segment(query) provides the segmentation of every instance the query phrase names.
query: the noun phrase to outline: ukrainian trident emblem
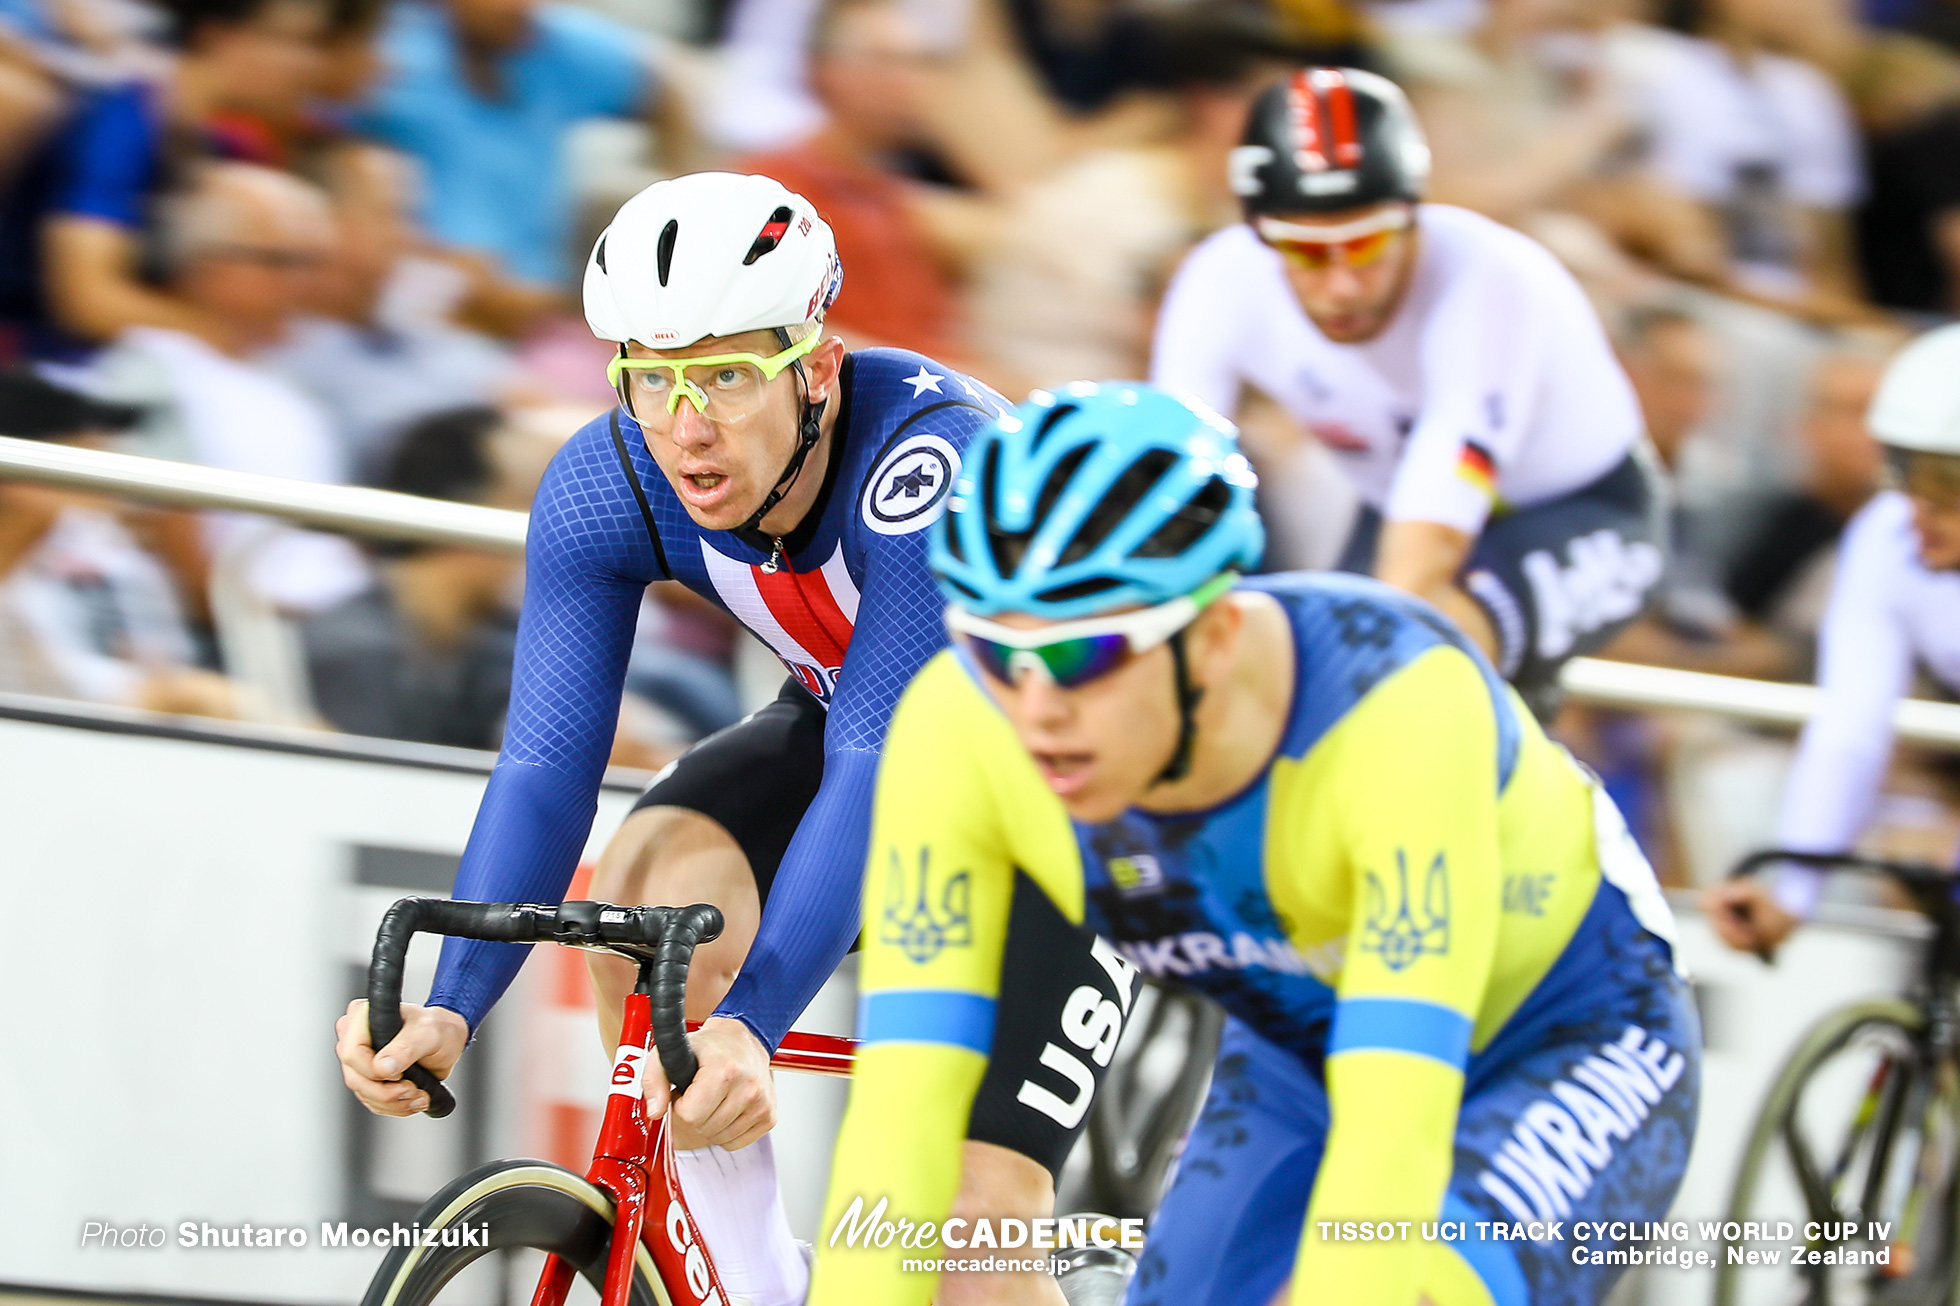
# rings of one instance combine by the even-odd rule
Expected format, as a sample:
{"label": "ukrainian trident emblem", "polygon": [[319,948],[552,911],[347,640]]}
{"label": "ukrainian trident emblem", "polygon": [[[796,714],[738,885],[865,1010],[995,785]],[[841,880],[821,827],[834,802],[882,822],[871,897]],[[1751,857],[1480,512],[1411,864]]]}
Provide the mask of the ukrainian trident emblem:
{"label": "ukrainian trident emblem", "polygon": [[1403,970],[1424,956],[1447,953],[1449,941],[1449,887],[1443,853],[1437,852],[1424,877],[1421,911],[1413,909],[1405,850],[1397,849],[1394,890],[1371,870],[1367,872],[1367,913],[1360,950],[1377,954],[1391,971]]}
{"label": "ukrainian trident emblem", "polygon": [[916,876],[908,874],[896,849],[890,850],[890,864],[885,883],[880,941],[898,946],[914,963],[924,964],[934,958],[945,948],[967,946],[973,941],[970,914],[970,873],[964,870],[936,884],[930,872],[930,848],[920,847]]}

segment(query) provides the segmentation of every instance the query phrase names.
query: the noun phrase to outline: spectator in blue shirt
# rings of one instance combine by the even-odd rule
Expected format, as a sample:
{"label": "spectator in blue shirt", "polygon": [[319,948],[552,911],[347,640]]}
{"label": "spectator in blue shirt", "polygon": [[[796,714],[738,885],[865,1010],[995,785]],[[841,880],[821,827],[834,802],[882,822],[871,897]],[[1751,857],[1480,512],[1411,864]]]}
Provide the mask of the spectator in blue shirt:
{"label": "spectator in blue shirt", "polygon": [[324,71],[320,45],[327,14],[320,0],[169,0],[170,38],[180,54],[167,77],[110,86],[85,97],[27,168],[0,210],[0,354],[72,357],[132,326],[156,326],[196,332],[203,326],[194,309],[152,283],[145,240],[157,199],[181,180],[188,164],[207,157],[252,158],[244,138],[226,131],[227,120],[294,121]]}
{"label": "spectator in blue shirt", "polygon": [[455,248],[491,257],[505,275],[559,293],[568,283],[573,210],[564,150],[565,132],[581,120],[649,113],[660,107],[663,87],[651,38],[586,10],[532,0],[408,0],[394,9],[382,38],[383,70],[362,114],[367,130],[422,161],[426,186],[424,225],[435,238]]}
{"label": "spectator in blue shirt", "polygon": [[408,424],[431,413],[455,407],[464,395],[495,403],[528,392],[524,374],[506,350],[487,337],[451,324],[447,314],[468,286],[459,272],[418,252],[419,235],[409,216],[413,187],[412,166],[400,153],[372,142],[348,140],[320,154],[314,172],[332,200],[337,233],[312,302],[313,314],[290,325],[283,343],[262,359],[320,402],[331,416],[343,454],[357,476],[380,475]]}

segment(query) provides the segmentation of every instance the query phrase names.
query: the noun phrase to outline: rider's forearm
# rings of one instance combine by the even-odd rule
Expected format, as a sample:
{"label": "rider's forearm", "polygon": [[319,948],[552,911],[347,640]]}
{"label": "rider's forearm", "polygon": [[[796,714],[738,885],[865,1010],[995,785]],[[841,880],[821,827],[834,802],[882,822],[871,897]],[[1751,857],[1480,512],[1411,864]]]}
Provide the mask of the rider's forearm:
{"label": "rider's forearm", "polygon": [[[593,424],[556,455],[534,502],[526,554],[526,589],[513,665],[513,681],[503,749],[488,785],[463,856],[455,891],[458,899],[561,902],[589,833],[617,719],[622,683],[642,593],[660,569],[635,514],[594,512],[594,506],[631,504],[604,424]],[[461,1013],[474,1028],[508,986],[528,953],[523,947],[451,940],[445,942],[430,1001]]]}
{"label": "rider's forearm", "polygon": [[1476,536],[1439,521],[1390,519],[1382,527],[1375,568],[1376,576],[1388,585],[1426,597],[1453,586]]}
{"label": "rider's forearm", "polygon": [[[502,759],[494,769],[458,875],[454,897],[467,900],[560,902],[564,896],[589,832],[596,805],[595,777]],[[515,977],[530,950],[528,946],[446,938],[428,1003],[461,1013],[473,1031]]]}
{"label": "rider's forearm", "polygon": [[1476,537],[1434,520],[1390,520],[1384,524],[1375,568],[1377,577],[1386,583],[1429,601],[1459,626],[1493,663],[1501,664],[1503,660],[1495,624],[1482,605],[1458,585],[1458,579]]}
{"label": "rider's forearm", "polygon": [[757,938],[718,1013],[741,1020],[772,1050],[846,955],[859,930],[859,891],[863,882],[881,748],[887,747],[898,699],[923,662],[944,640],[941,599],[925,565],[923,532],[896,538],[866,569],[863,592],[881,594],[880,604],[862,603],[825,729],[826,755],[822,784],[783,856],[760,922]]}
{"label": "rider's forearm", "polygon": [[908,1250],[892,1240],[883,1247],[845,1247],[850,1232],[832,1241],[837,1225],[860,1199],[859,1220],[885,1199],[887,1221],[940,1224],[949,1210],[960,1181],[962,1139],[992,1044],[996,998],[1013,894],[1014,870],[982,763],[959,747],[970,736],[970,718],[946,711],[950,680],[955,705],[974,706],[963,672],[942,660],[914,681],[891,724],[863,877],[860,1049],[845,1125],[837,1147],[825,1224],[820,1229],[811,1306],[910,1306],[930,1300],[935,1275],[904,1271],[902,1260],[948,1255],[939,1240]]}
{"label": "rider's forearm", "polygon": [[822,788],[797,829],[772,886],[755,941],[734,984],[715,1014],[740,1020],[772,1051],[849,951],[859,932],[859,890],[863,880],[872,796],[876,781],[878,755],[866,751],[840,750],[827,758]]}
{"label": "rider's forearm", "polygon": [[[1819,638],[1819,709],[1802,732],[1797,756],[1785,787],[1775,840],[1780,846],[1803,851],[1838,852],[1851,848],[1869,820],[1893,751],[1893,709],[1909,687],[1914,658],[1900,599],[1892,582],[1897,537],[1869,507],[1848,529],[1838,555],[1838,576]],[[1813,912],[1822,884],[1819,872],[1788,868],[1779,875],[1775,894],[1786,909],[1804,918]],[[1901,527],[1904,515],[1883,501],[1876,507],[1881,514],[1890,509]]]}
{"label": "rider's forearm", "polygon": [[[1776,840],[1778,847],[1807,852],[1835,853],[1848,851],[1856,842],[1871,815],[1890,760],[1892,740],[1888,719],[1880,728],[1865,732],[1846,731],[1822,714],[1810,723],[1802,738],[1798,758],[1787,781]],[[1810,867],[1784,863],[1778,870],[1771,890],[1780,906],[1803,920],[1814,915],[1824,889],[1825,873]]]}
{"label": "rider's forearm", "polygon": [[[864,951],[858,969],[858,1062],[823,1226],[817,1233],[817,1267],[810,1306],[910,1306],[931,1300],[934,1276],[902,1268],[907,1258],[958,1257],[963,1233],[874,1247],[852,1249],[830,1238],[859,1199],[858,1221],[886,1199],[885,1221],[941,1225],[960,1182],[960,1142],[994,1042],[994,1016],[1017,865],[1044,865],[1027,847],[1013,849],[985,756],[964,750],[985,729],[1008,729],[954,663],[943,658],[912,681],[888,734],[868,857],[862,866]],[[1042,828],[1041,814],[1019,806],[1021,829]],[[1056,820],[1048,833],[1070,840],[1066,820]]]}
{"label": "rider's forearm", "polygon": [[1502,671],[1510,660],[1511,650],[1504,649],[1493,615],[1480,601],[1459,585],[1450,584],[1421,595],[1441,611],[1471,640],[1491,663]]}
{"label": "rider's forearm", "polygon": [[[1315,1185],[1293,1281],[1291,1301],[1297,1306],[1337,1301],[1344,1306],[1408,1306],[1418,1300],[1424,1263],[1419,1225],[1437,1218],[1453,1162],[1453,1139],[1463,1075],[1439,1059],[1368,1049],[1330,1056],[1327,1073],[1333,1123]],[[1343,1238],[1335,1225],[1345,1221],[1396,1224],[1404,1235],[1385,1242]]]}
{"label": "rider's forearm", "polygon": [[[903,1269],[903,1260],[960,1255],[942,1236],[927,1242],[915,1236],[910,1249],[894,1238],[881,1247],[862,1236],[884,1221],[942,1228],[960,1186],[966,1121],[986,1067],[985,1052],[922,1042],[892,1041],[865,1045],[860,1051],[822,1223],[818,1231],[816,1269],[807,1306],[922,1306],[931,1300],[937,1274]],[[897,1005],[918,1007],[916,995],[899,995]],[[964,1242],[959,1230],[945,1233]]]}
{"label": "rider's forearm", "polygon": [[1409,1306],[1417,1300],[1424,1260],[1415,1244],[1323,1237],[1321,1222],[1411,1222],[1436,1219],[1453,1160],[1452,1139],[1475,1022],[1490,980],[1499,935],[1502,873],[1498,858],[1499,724],[1483,671],[1456,649],[1438,647],[1374,688],[1323,741],[1324,763],[1337,778],[1326,800],[1348,827],[1341,849],[1351,869],[1356,912],[1350,928],[1326,1062],[1331,1129],[1314,1191],[1294,1284],[1294,1301],[1339,1301],[1345,1306]]}

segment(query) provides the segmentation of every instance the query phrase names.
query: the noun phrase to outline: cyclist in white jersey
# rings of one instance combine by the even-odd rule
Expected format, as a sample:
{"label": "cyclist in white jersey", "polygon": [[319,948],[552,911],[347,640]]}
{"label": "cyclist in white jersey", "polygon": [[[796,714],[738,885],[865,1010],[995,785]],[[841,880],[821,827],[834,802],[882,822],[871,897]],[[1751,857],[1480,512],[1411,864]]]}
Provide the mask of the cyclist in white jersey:
{"label": "cyclist in white jersey", "polygon": [[1271,395],[1335,453],[1366,504],[1341,564],[1425,597],[1454,617],[1542,712],[1554,702],[1554,675],[1564,659],[1599,646],[1636,614],[1661,568],[1649,465],[1635,455],[1644,434],[1636,398],[1583,291],[1551,254],[1527,237],[1459,207],[1420,203],[1430,154],[1404,96],[1386,79],[1353,69],[1311,68],[1266,91],[1255,104],[1231,170],[1247,218],[1194,249],[1171,283],[1158,324],[1151,379],[1232,416],[1244,383]]}
{"label": "cyclist in white jersey", "polygon": [[[1922,336],[1899,355],[1886,373],[1867,417],[1867,426],[1885,448],[1893,488],[1879,494],[1853,518],[1842,541],[1819,649],[1820,708],[1807,726],[1785,791],[1776,846],[1798,851],[1835,853],[1851,850],[1869,819],[1892,753],[1892,710],[1909,689],[1915,667],[1923,667],[1941,683],[1960,692],[1960,326],[1947,326]],[[1771,884],[1748,878],[1712,887],[1704,905],[1720,936],[1733,947],[1768,954],[1813,912],[1823,884],[1821,872],[1786,864]]]}

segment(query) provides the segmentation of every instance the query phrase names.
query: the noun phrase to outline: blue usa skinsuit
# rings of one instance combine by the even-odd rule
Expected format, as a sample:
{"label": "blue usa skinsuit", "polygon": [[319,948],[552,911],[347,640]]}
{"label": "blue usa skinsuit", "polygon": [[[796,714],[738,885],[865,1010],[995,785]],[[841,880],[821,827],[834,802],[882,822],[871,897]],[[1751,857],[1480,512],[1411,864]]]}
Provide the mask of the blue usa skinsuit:
{"label": "blue usa skinsuit", "polygon": [[[588,424],[556,455],[534,501],[527,552],[527,578],[505,740],[464,854],[454,893],[460,900],[561,901],[588,835],[615,729],[622,682],[643,590],[651,582],[674,579],[723,608],[772,648],[806,690],[828,705],[822,782],[777,871],[755,944],[718,1014],[740,1019],[772,1050],[848,950],[858,930],[858,905],[878,751],[898,696],[918,668],[945,644],[941,600],[925,565],[925,528],[941,510],[967,440],[1008,406],[989,388],[914,353],[878,348],[848,354],[841,374],[832,465],[805,469],[826,479],[811,515],[786,541],[780,568],[765,571],[774,542],[756,532],[705,531],[693,523],[628,416],[617,411]],[[445,941],[429,1002],[458,1011],[474,1029],[516,975],[527,948],[453,939]]]}

